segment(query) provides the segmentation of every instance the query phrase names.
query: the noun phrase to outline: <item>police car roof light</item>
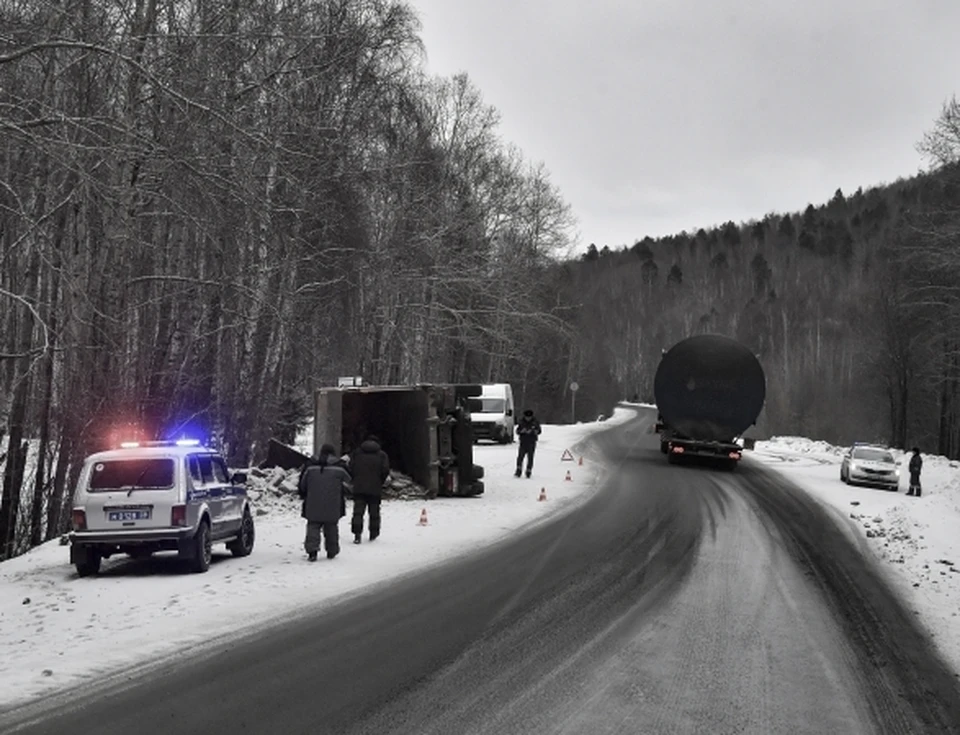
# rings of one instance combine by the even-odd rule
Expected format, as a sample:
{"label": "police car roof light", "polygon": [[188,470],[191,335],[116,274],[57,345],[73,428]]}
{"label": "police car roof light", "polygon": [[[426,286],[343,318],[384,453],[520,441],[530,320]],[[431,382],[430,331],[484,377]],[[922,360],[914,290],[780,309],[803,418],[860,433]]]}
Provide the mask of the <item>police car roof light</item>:
{"label": "police car roof light", "polygon": [[201,442],[197,439],[181,439],[179,440],[155,440],[136,442],[123,442],[119,445],[123,448],[154,447],[172,447],[176,446],[183,447],[188,447],[192,446],[201,447]]}

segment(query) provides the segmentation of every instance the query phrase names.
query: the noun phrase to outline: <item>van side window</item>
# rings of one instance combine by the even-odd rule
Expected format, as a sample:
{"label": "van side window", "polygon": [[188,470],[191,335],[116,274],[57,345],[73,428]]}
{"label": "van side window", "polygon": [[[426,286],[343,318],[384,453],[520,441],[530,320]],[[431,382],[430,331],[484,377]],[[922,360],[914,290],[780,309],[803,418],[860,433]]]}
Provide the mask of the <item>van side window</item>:
{"label": "van side window", "polygon": [[212,461],[214,473],[217,482],[223,484],[229,483],[229,478],[223,460],[219,457],[215,457]]}
{"label": "van side window", "polygon": [[195,485],[199,485],[203,483],[199,462],[197,456],[191,454],[188,458],[188,463],[189,473]]}
{"label": "van side window", "polygon": [[213,484],[215,481],[211,459],[210,455],[199,455],[198,458],[199,465],[202,477],[202,482],[205,484]]}

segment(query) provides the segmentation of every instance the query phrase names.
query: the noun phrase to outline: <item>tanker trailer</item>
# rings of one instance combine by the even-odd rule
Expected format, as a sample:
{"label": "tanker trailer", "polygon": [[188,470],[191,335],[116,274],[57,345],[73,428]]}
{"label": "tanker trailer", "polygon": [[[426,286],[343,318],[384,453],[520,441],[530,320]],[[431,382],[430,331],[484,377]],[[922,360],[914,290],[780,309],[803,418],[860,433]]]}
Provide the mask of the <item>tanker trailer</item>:
{"label": "tanker trailer", "polygon": [[764,405],[766,385],[764,371],[757,358],[747,347],[735,340],[721,335],[708,334],[690,337],[677,343],[663,354],[654,379],[654,395],[658,411],[657,431],[660,435],[661,449],[672,463],[688,457],[704,457],[718,460],[733,470],[741,457],[742,448],[738,441],[745,430],[754,425]]}

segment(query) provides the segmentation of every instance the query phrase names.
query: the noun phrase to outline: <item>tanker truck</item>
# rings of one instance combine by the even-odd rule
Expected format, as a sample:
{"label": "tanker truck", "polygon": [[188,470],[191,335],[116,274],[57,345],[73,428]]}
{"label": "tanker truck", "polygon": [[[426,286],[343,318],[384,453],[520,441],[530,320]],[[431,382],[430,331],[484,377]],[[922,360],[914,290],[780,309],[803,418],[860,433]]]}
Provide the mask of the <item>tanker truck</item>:
{"label": "tanker truck", "polygon": [[741,436],[755,422],[764,406],[766,386],[765,375],[759,360],[746,346],[735,340],[721,335],[705,334],[686,338],[664,352],[654,378],[654,396],[658,411],[656,430],[660,436],[660,448],[671,463],[694,457],[713,459],[732,471],[737,465],[742,455]]}

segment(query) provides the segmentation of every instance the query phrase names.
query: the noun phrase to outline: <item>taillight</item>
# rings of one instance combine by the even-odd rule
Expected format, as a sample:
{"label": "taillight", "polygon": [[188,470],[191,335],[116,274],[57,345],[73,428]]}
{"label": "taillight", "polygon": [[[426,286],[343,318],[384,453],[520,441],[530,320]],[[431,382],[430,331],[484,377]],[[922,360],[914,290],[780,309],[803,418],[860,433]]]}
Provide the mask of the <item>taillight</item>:
{"label": "taillight", "polygon": [[671,451],[674,453],[680,454],[684,453],[684,447],[677,445],[675,445],[671,447]]}
{"label": "taillight", "polygon": [[73,530],[78,531],[86,530],[86,517],[84,509],[72,509],[71,521]]}
{"label": "taillight", "polygon": [[730,459],[739,460],[741,455],[739,453],[735,452],[730,452],[728,456],[729,456]]}
{"label": "taillight", "polygon": [[171,511],[171,526],[180,526],[184,527],[187,525],[186,516],[186,505],[173,505]]}

